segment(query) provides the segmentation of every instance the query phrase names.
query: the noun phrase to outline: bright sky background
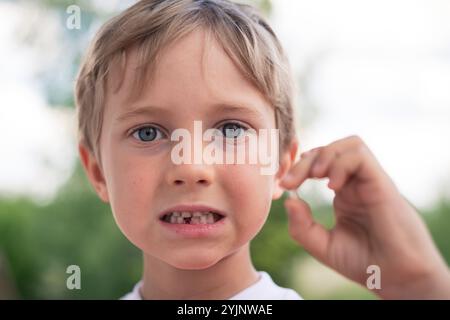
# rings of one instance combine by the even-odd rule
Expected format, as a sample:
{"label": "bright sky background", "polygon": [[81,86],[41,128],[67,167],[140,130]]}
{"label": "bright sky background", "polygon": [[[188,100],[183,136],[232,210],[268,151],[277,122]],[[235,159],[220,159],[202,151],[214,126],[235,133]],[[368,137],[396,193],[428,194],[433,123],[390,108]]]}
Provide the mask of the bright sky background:
{"label": "bright sky background", "polygon": [[[272,23],[287,51],[298,77],[308,80],[301,102],[300,115],[302,126],[299,136],[303,150],[323,145],[351,134],[358,134],[364,139],[405,196],[418,207],[431,205],[440,192],[450,193],[450,150],[448,141],[450,137],[450,0],[382,0],[374,1],[352,0],[335,1],[331,0],[274,0]],[[2,2],[0,8],[0,194],[31,194],[42,199],[48,199],[68,177],[76,159],[74,113],[48,108],[41,90],[33,75],[51,63],[53,56],[62,53],[55,40],[60,36],[62,27],[56,17],[48,16],[42,24],[41,46],[47,49],[40,53],[20,47],[16,40],[18,25],[37,17],[33,10],[25,10],[17,4]],[[324,182],[307,182],[304,187],[306,194],[314,188],[331,200],[333,195]],[[318,113],[312,113],[311,104]]]}

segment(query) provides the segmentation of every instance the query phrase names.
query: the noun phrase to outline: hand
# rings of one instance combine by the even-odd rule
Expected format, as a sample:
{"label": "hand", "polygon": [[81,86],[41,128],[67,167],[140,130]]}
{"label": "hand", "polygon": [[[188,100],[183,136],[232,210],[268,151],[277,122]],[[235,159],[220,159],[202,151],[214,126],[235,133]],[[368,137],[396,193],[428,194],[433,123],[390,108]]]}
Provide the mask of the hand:
{"label": "hand", "polygon": [[315,258],[348,278],[365,286],[368,277],[367,268],[371,265],[379,265],[381,272],[381,289],[374,292],[383,298],[443,298],[450,299],[450,274],[446,265],[435,246],[424,223],[416,211],[403,197],[364,142],[358,136],[351,136],[334,142],[326,146],[316,148],[301,155],[301,159],[292,167],[281,182],[281,186],[288,190],[298,188],[307,178],[329,178],[328,187],[335,192],[333,204],[336,223],[333,229],[328,230],[314,221],[308,204],[299,198],[289,198],[284,202],[289,218],[289,234]]}

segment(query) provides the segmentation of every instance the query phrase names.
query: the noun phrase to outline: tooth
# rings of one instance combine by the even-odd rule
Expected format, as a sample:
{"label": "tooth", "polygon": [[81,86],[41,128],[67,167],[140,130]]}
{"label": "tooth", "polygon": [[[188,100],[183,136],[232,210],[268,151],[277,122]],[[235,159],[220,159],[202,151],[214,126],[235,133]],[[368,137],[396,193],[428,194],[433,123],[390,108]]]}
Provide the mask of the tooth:
{"label": "tooth", "polygon": [[199,217],[203,214],[201,212],[197,211],[198,212],[194,212],[193,215],[195,217]]}
{"label": "tooth", "polygon": [[187,217],[191,217],[191,213],[189,212],[182,212],[181,215],[183,218]]}
{"label": "tooth", "polygon": [[176,211],[171,214],[175,217],[179,217],[180,216],[180,212],[178,212]]}
{"label": "tooth", "polygon": [[207,219],[206,215],[202,215],[200,218],[200,223],[202,224],[206,224],[207,223]]}
{"label": "tooth", "polygon": [[208,213],[206,216],[206,220],[208,224],[210,224],[214,223],[214,218],[212,213]]}
{"label": "tooth", "polygon": [[191,223],[195,224],[199,224],[200,222],[201,217],[197,216],[195,216],[191,219]]}
{"label": "tooth", "polygon": [[177,217],[176,217],[172,215],[171,217],[170,215],[170,223],[176,223],[177,221]]}
{"label": "tooth", "polygon": [[177,221],[177,223],[181,224],[185,222],[184,221],[183,217],[176,217]]}

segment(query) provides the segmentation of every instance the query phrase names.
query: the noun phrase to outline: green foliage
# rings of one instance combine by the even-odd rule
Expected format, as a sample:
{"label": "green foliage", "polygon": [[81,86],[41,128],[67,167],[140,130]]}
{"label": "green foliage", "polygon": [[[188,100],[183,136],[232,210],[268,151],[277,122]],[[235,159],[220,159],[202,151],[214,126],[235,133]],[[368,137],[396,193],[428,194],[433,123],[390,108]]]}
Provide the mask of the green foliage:
{"label": "green foliage", "polygon": [[278,284],[286,286],[289,284],[292,264],[295,258],[303,252],[296,243],[289,237],[288,230],[287,217],[282,204],[282,200],[277,200],[272,203],[272,207],[268,218],[263,228],[251,243],[252,259],[257,270],[263,270],[268,272]]}
{"label": "green foliage", "polygon": [[[81,168],[77,168],[72,179],[51,204],[41,206],[27,199],[0,199],[0,249],[5,255],[12,270],[14,280],[23,298],[117,298],[127,292],[140,277],[141,260],[139,251],[126,240],[115,225],[109,207],[101,202],[94,194],[82,176]],[[71,264],[79,265],[82,273],[82,290],[67,290],[66,285],[66,268]]]}
{"label": "green foliage", "polygon": [[[284,195],[282,198],[273,202],[269,216],[266,223],[261,231],[251,243],[252,257],[255,267],[259,270],[267,271],[273,278],[275,282],[282,286],[291,287],[293,269],[298,261],[302,259],[306,253],[290,236],[288,232],[288,225],[287,216],[283,204],[285,197]],[[314,209],[314,218],[327,227],[333,226],[333,218],[331,208],[326,206],[320,206]]]}
{"label": "green foliage", "polygon": [[444,198],[437,202],[433,209],[424,211],[422,215],[424,218],[427,225],[431,232],[433,239],[441,253],[446,261],[447,265],[450,265],[450,201]]}

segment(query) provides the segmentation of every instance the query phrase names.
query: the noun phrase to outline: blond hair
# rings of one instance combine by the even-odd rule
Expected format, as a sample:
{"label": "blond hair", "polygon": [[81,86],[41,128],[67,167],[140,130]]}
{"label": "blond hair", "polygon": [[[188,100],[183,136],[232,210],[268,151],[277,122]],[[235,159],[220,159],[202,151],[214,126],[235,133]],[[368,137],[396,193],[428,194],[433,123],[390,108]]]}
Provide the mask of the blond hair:
{"label": "blond hair", "polygon": [[79,141],[92,153],[99,157],[98,148],[101,134],[104,106],[108,76],[117,65],[123,69],[126,50],[136,47],[140,67],[134,79],[136,89],[132,94],[137,94],[142,90],[148,75],[154,66],[159,54],[165,46],[194,30],[201,27],[211,33],[247,79],[260,90],[274,108],[277,127],[280,131],[280,149],[284,150],[295,135],[294,113],[293,109],[294,99],[293,82],[287,58],[274,32],[259,12],[249,5],[239,4],[226,0],[141,0],[103,25],[93,41],[82,63],[75,87],[75,96],[78,118]]}

